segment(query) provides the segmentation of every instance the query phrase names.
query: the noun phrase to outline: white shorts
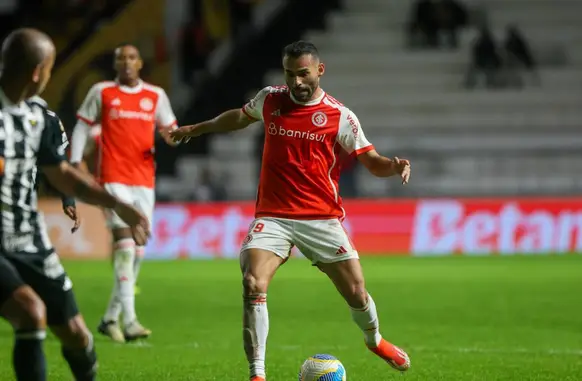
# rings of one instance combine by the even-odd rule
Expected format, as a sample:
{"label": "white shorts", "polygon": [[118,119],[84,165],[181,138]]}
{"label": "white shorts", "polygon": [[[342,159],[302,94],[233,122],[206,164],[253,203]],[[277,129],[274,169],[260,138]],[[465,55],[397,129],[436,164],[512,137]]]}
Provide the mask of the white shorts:
{"label": "white shorts", "polygon": [[[155,202],[155,190],[151,188],[140,186],[133,186],[117,183],[107,183],[103,186],[109,193],[117,197],[122,201],[136,206],[147,218],[151,226]],[[107,225],[110,229],[121,228],[125,228],[129,226],[116,214],[112,210],[106,209],[105,213]]]}
{"label": "white shorts", "polygon": [[296,220],[266,217],[254,220],[242,245],[241,251],[252,248],[264,249],[272,252],[283,259],[287,259],[293,246],[297,247],[305,257],[311,260],[313,264],[320,263],[331,263],[360,258],[346,231],[338,219],[314,220]]}

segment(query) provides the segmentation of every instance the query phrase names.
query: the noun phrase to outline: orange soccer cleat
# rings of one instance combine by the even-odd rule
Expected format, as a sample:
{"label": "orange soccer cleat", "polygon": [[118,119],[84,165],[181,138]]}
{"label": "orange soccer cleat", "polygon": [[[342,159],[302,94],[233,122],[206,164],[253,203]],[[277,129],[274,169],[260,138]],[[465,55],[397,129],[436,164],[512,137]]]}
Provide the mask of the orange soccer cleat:
{"label": "orange soccer cleat", "polygon": [[266,381],[266,379],[262,377],[258,376],[255,376],[251,378],[250,381]]}
{"label": "orange soccer cleat", "polygon": [[394,345],[384,339],[383,338],[377,347],[367,347],[375,354],[380,357],[387,362],[390,366],[399,371],[407,371],[410,367],[410,361],[409,357],[406,352]]}

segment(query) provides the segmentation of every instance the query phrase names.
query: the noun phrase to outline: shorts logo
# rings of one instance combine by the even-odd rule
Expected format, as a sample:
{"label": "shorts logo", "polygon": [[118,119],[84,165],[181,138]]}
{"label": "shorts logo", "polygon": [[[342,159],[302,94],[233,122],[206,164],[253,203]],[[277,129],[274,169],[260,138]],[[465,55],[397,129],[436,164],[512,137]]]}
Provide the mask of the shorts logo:
{"label": "shorts logo", "polygon": [[348,253],[347,252],[347,251],[344,246],[339,246],[341,247],[337,250],[336,255],[340,255]]}
{"label": "shorts logo", "polygon": [[312,116],[312,122],[315,126],[320,127],[325,126],[327,123],[328,119],[326,114],[322,112],[315,112]]}
{"label": "shorts logo", "polygon": [[148,98],[142,98],[140,101],[140,108],[144,111],[150,111],[153,109],[154,105],[152,100]]}
{"label": "shorts logo", "polygon": [[251,242],[253,238],[251,234],[248,234],[243,241],[242,245],[246,245]]}

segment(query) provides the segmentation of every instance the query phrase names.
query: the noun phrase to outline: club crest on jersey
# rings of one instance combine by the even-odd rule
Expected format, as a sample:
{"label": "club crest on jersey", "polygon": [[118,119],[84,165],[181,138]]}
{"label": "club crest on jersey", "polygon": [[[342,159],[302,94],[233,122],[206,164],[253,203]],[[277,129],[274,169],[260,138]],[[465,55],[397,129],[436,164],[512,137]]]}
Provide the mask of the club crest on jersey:
{"label": "club crest on jersey", "polygon": [[327,123],[328,119],[326,114],[322,112],[315,112],[312,116],[312,122],[314,126],[320,127],[325,126]]}
{"label": "club crest on jersey", "polygon": [[153,109],[154,105],[153,101],[149,98],[142,98],[140,101],[140,108],[144,111],[150,111]]}

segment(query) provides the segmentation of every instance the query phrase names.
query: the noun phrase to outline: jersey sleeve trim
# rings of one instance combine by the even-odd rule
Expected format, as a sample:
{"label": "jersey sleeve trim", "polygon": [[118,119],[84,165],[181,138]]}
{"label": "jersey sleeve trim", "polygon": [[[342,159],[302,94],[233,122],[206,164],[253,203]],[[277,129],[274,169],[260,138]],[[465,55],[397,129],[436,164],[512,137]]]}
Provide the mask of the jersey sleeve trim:
{"label": "jersey sleeve trim", "polygon": [[92,125],[98,124],[94,121],[91,121],[91,120],[79,114],[76,115],[76,116],[78,120],[82,121],[83,122],[89,126],[94,126]]}
{"label": "jersey sleeve trim", "polygon": [[177,120],[174,120],[174,121],[168,124],[164,125],[158,127],[159,130],[169,129],[175,126],[177,126]]}
{"label": "jersey sleeve trim", "polygon": [[362,154],[366,153],[375,149],[375,147],[371,144],[369,145],[353,151],[351,154],[352,157],[356,157]]}
{"label": "jersey sleeve trim", "polygon": [[250,119],[254,121],[257,121],[260,120],[250,114],[246,109],[246,105],[241,108],[241,109],[244,114]]}

